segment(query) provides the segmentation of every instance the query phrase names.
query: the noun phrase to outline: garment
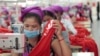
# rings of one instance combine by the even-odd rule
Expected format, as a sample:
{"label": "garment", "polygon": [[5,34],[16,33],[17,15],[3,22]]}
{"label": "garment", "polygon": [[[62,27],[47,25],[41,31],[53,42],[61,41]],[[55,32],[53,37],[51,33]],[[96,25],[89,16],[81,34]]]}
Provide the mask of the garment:
{"label": "garment", "polygon": [[61,21],[62,29],[62,36],[63,36],[65,41],[66,41],[67,44],[70,44],[68,31],[67,30],[62,22]]}
{"label": "garment", "polygon": [[20,21],[22,22],[24,18],[24,16],[28,13],[33,13],[37,14],[40,18],[40,20],[42,20],[44,15],[40,7],[36,7],[32,6],[33,7],[28,7],[22,10],[21,13]]}
{"label": "garment", "polygon": [[71,31],[74,35],[78,33],[77,32],[74,27],[68,15],[67,14],[63,14],[62,17],[61,22],[63,26],[63,27],[66,29],[62,31],[62,34],[65,40],[68,44],[70,44],[69,37],[69,31]]}
{"label": "garment", "polygon": [[70,39],[71,45],[77,45],[75,46],[79,45],[77,46],[82,46],[82,51],[85,52],[85,51],[90,52],[94,52],[95,56],[98,56],[98,50],[96,42],[91,38],[88,37],[89,34],[90,36],[90,32],[86,29],[83,27],[78,27],[80,26],[76,27],[75,26],[76,30],[77,28],[78,34],[74,36],[72,35],[70,35]]}
{"label": "garment", "polygon": [[65,15],[61,20],[61,21],[66,29],[67,29],[73,33],[74,35],[78,33],[77,32],[72,23],[72,22],[70,18],[66,13]]}
{"label": "garment", "polygon": [[4,28],[0,27],[0,33],[12,33],[12,31],[6,28]]}

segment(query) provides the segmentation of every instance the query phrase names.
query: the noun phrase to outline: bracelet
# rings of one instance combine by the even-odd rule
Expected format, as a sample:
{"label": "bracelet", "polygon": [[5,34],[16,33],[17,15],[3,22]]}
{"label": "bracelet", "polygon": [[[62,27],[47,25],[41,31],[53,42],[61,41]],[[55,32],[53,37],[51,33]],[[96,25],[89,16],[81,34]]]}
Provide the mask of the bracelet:
{"label": "bracelet", "polygon": [[61,41],[65,39],[63,38],[61,39],[58,40]]}

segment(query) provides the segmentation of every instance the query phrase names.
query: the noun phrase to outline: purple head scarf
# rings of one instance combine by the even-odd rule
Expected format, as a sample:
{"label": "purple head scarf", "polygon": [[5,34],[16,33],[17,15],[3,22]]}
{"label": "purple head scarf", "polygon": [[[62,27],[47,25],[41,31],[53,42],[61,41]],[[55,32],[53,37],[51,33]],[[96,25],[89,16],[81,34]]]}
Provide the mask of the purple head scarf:
{"label": "purple head scarf", "polygon": [[68,5],[67,7],[63,7],[63,11],[66,12],[67,12],[71,9],[70,8]]}
{"label": "purple head scarf", "polygon": [[4,7],[3,9],[2,7],[2,12],[6,14],[9,14],[8,10],[6,10],[8,9]]}
{"label": "purple head scarf", "polygon": [[51,6],[52,9],[56,12],[61,12],[59,13],[63,14],[63,8],[60,6]]}
{"label": "purple head scarf", "polygon": [[21,11],[21,15],[22,14],[20,19],[22,20],[20,21],[23,21],[23,17],[28,13],[32,13],[37,14],[40,18],[41,20],[43,17],[43,13],[41,9],[42,8],[36,7],[28,7],[24,9]]}
{"label": "purple head scarf", "polygon": [[43,11],[48,11],[52,13],[53,14],[56,12],[50,7],[47,8],[44,8]]}

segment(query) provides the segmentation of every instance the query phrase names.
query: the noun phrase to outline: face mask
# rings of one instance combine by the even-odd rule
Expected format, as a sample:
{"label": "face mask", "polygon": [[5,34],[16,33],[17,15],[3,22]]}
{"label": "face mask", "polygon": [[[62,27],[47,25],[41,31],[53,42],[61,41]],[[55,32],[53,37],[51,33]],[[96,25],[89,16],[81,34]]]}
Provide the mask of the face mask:
{"label": "face mask", "polygon": [[39,35],[39,33],[40,35],[39,30],[30,31],[25,29],[24,28],[24,33],[27,38],[33,38]]}
{"label": "face mask", "polygon": [[43,22],[43,25],[46,26],[47,22]]}
{"label": "face mask", "polygon": [[47,22],[43,22],[41,26],[43,28],[46,26]]}

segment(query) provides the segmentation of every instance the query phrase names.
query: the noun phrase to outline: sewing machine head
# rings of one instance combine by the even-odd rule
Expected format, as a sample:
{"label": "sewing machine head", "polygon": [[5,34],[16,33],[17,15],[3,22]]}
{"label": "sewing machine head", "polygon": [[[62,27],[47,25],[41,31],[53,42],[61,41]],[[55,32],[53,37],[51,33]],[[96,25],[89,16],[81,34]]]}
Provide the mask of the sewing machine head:
{"label": "sewing machine head", "polygon": [[0,48],[3,49],[8,49],[12,50],[16,53],[23,53],[24,51],[25,43],[25,39],[24,34],[16,33],[0,33]]}

